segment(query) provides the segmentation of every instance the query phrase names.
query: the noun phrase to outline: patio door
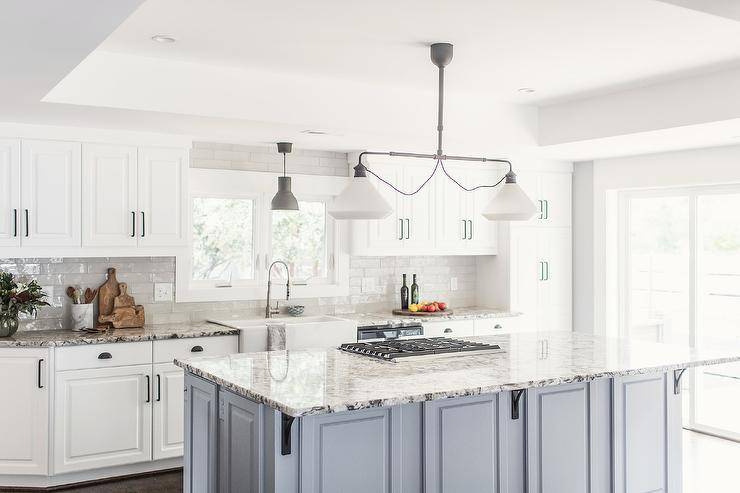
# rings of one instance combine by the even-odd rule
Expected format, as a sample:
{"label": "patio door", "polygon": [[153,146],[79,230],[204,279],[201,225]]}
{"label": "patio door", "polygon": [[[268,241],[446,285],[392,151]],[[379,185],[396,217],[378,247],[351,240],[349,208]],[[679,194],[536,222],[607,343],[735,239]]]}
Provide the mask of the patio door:
{"label": "patio door", "polygon": [[[620,269],[620,334],[625,337],[703,347],[726,343],[738,344],[740,340],[740,207],[740,186],[713,186],[624,192],[620,194]],[[737,412],[740,407],[740,363],[699,368],[687,373],[684,379],[684,427],[740,441],[740,422]]]}

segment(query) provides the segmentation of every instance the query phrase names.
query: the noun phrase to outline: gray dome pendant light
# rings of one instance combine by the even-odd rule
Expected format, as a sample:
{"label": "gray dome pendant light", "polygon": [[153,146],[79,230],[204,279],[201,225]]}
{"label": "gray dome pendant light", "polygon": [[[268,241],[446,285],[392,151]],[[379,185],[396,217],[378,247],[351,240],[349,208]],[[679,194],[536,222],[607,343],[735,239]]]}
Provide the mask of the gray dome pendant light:
{"label": "gray dome pendant light", "polygon": [[286,154],[292,152],[292,143],[286,142],[277,142],[278,153],[283,154],[283,176],[278,177],[278,190],[271,202],[271,210],[276,210],[295,211],[299,210],[298,202],[291,190],[291,177],[286,175]]}
{"label": "gray dome pendant light", "polygon": [[[471,156],[446,155],[443,150],[444,69],[453,59],[453,45],[449,43],[435,43],[430,46],[431,61],[438,69],[437,149],[434,153],[386,152],[364,151],[360,153],[354,175],[345,188],[334,200],[326,212],[334,218],[341,220],[366,219],[383,219],[392,214],[393,208],[369,180],[368,174],[373,176],[381,186],[386,186],[402,196],[413,196],[428,184],[438,171],[442,172],[448,179],[465,192],[473,192],[480,189],[492,189],[493,193],[489,202],[481,214],[490,221],[522,221],[530,219],[537,212],[534,203],[517,183],[512,164],[508,159]],[[429,175],[415,190],[403,191],[371,170],[363,162],[363,156],[384,156],[425,159],[437,162]],[[508,166],[508,171],[496,182],[489,184],[482,184],[466,187],[453,177],[444,165],[449,161],[473,162],[485,164],[496,163]]]}

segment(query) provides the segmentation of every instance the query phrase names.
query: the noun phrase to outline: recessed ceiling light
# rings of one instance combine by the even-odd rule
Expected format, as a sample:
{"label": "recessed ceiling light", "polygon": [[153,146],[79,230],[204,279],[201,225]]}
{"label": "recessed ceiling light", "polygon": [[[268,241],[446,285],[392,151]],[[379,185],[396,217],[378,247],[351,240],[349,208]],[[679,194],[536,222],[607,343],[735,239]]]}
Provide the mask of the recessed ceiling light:
{"label": "recessed ceiling light", "polygon": [[151,37],[151,41],[152,40],[159,43],[173,43],[177,40],[173,36],[167,35],[163,35],[159,34]]}
{"label": "recessed ceiling light", "polygon": [[523,88],[519,88],[518,91],[520,93],[526,94],[530,94],[535,92],[535,89],[527,87],[521,87]]}
{"label": "recessed ceiling light", "polygon": [[319,130],[315,130],[307,129],[309,130],[305,130],[301,131],[302,134],[315,135],[328,135],[328,132]]}

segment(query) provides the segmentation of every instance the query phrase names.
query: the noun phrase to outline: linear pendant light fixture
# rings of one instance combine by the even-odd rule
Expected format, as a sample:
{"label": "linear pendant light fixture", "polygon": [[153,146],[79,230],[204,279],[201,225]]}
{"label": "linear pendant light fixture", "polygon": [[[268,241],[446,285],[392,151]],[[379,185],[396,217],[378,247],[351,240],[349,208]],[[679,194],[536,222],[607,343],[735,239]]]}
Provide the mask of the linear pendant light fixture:
{"label": "linear pendant light fixture", "polygon": [[271,202],[271,210],[276,210],[295,211],[299,210],[298,202],[291,190],[291,177],[286,175],[286,154],[292,152],[292,143],[286,142],[277,142],[278,153],[283,154],[283,176],[278,177],[278,190]]}
{"label": "linear pendant light fixture", "polygon": [[[358,165],[354,167],[354,177],[347,186],[328,208],[328,214],[337,219],[383,219],[393,213],[393,208],[371,183],[367,175],[369,173],[396,192],[406,196],[415,195],[429,182],[439,169],[456,185],[465,191],[470,192],[483,188],[496,188],[492,198],[481,214],[489,220],[528,220],[533,216],[536,210],[534,203],[518,185],[510,161],[505,159],[479,157],[453,156],[443,154],[442,143],[444,99],[444,67],[451,62],[453,55],[453,45],[449,43],[433,43],[431,47],[431,62],[438,67],[438,101],[437,150],[435,154],[425,154],[402,152],[360,152]],[[362,158],[367,155],[377,155],[429,159],[437,162],[429,177],[414,191],[403,191],[373,172],[362,163]],[[492,162],[508,164],[509,171],[495,183],[474,186],[470,188],[465,187],[449,174],[444,165],[445,161]]]}

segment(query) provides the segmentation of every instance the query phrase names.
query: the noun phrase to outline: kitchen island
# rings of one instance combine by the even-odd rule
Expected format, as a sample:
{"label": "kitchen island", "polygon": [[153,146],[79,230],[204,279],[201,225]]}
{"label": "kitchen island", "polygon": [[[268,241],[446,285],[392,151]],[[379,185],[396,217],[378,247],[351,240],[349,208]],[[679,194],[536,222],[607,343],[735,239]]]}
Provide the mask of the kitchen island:
{"label": "kitchen island", "polygon": [[681,492],[681,378],[686,368],[740,360],[740,348],[699,351],[684,347],[558,332],[465,338],[502,346],[504,353],[406,359],[390,362],[331,349],[253,353],[175,362],[186,370],[186,416],[185,489],[194,493],[222,491],[241,492],[525,492]]}

